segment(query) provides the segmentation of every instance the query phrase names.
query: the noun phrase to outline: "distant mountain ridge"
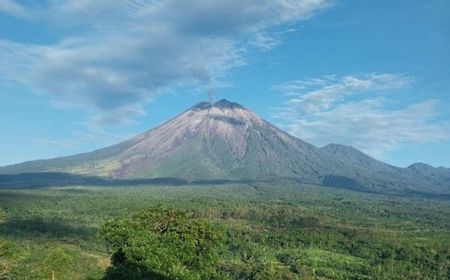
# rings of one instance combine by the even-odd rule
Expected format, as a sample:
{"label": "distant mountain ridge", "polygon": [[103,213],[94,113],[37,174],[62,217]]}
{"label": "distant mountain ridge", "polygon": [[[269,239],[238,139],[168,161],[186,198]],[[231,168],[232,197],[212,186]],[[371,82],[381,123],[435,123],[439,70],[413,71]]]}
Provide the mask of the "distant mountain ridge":
{"label": "distant mountain ridge", "polygon": [[406,168],[395,167],[374,159],[352,147],[334,144],[318,148],[283,131],[264,120],[243,106],[224,99],[212,104],[202,102],[159,126],[121,143],[89,153],[47,160],[38,160],[0,168],[0,174],[8,174],[57,172],[117,179],[179,178],[189,180],[221,179],[232,180],[259,180],[279,178],[293,178],[309,183],[349,188],[364,191],[387,192],[450,193],[450,170],[445,168],[436,168],[418,163]]}

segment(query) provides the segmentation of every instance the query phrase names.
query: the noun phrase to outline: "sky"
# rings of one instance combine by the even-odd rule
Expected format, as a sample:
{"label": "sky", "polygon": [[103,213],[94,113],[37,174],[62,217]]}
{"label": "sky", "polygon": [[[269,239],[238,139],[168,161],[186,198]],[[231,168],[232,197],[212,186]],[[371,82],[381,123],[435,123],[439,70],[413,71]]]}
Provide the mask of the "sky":
{"label": "sky", "polygon": [[330,143],[351,145],[376,158],[394,165],[405,167],[415,162],[423,162],[436,166],[450,167],[450,4],[448,0],[385,0],[371,1],[349,0],[122,0],[0,0],[0,165],[87,152],[119,142],[156,126],[199,102],[207,100],[207,90],[213,90],[216,99],[224,98],[242,104],[262,117],[299,138],[320,147]]}

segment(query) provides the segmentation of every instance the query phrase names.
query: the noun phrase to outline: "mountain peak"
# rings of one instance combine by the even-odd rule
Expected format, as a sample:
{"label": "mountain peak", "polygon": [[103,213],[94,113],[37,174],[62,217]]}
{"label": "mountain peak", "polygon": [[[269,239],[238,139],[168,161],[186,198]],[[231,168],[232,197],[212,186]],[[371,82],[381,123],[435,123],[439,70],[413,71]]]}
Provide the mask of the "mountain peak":
{"label": "mountain peak", "polygon": [[333,143],[331,143],[319,149],[331,155],[347,162],[352,162],[357,164],[357,166],[362,166],[374,168],[380,168],[384,169],[388,166],[382,162],[375,159],[364,153],[352,146],[345,145]]}
{"label": "mountain peak", "polygon": [[215,107],[220,108],[236,109],[234,108],[245,109],[243,106],[237,103],[232,102],[226,99],[222,99],[212,105]]}
{"label": "mountain peak", "polygon": [[320,149],[331,153],[345,153],[360,154],[364,154],[353,146],[344,145],[335,143],[331,143],[324,146]]}
{"label": "mountain peak", "polygon": [[201,102],[192,107],[194,109],[200,110],[204,110],[213,108],[224,109],[229,109],[233,110],[234,109],[238,109],[247,110],[245,107],[237,103],[229,101],[230,100],[225,99],[221,99],[213,104],[206,102]]}
{"label": "mountain peak", "polygon": [[418,162],[414,163],[407,167],[410,169],[419,170],[427,170],[434,169],[434,167],[428,164],[426,164],[421,162]]}
{"label": "mountain peak", "polygon": [[210,103],[206,102],[201,102],[197,104],[192,107],[191,109],[197,109],[202,110],[211,108],[212,105]]}

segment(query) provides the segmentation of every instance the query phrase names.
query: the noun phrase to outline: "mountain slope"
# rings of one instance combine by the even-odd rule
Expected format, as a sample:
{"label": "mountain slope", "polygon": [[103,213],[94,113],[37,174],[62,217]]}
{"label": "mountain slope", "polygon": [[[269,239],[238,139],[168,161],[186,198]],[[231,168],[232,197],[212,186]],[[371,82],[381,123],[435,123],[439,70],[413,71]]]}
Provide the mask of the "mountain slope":
{"label": "mountain slope", "polygon": [[337,144],[330,144],[321,148],[321,150],[339,161],[341,166],[345,166],[345,170],[351,170],[348,176],[356,180],[363,185],[371,189],[383,192],[383,191],[402,190],[402,192],[425,193],[431,192],[446,193],[450,193],[450,170],[445,168],[435,168],[431,166],[423,164],[414,164],[407,168],[401,168],[384,163],[373,158],[350,146],[346,146]]}
{"label": "mountain slope", "polygon": [[407,168],[398,168],[376,160],[351,147],[334,144],[319,148],[298,139],[275,127],[241,105],[224,100],[214,104],[200,103],[165,123],[155,128],[116,145],[89,153],[55,159],[34,161],[0,168],[0,174],[14,174],[34,172],[56,172],[105,177],[115,179],[134,179],[168,177],[173,177],[191,180],[206,179],[214,179],[261,180],[277,178],[293,178],[304,182],[356,189],[365,191],[388,192],[400,192],[404,191],[417,192],[450,192],[450,177],[447,169],[436,169],[420,166],[414,166]]}
{"label": "mountain slope", "polygon": [[66,172],[89,175],[98,175],[119,178],[181,177],[191,179],[219,178],[236,179],[260,179],[274,177],[296,177],[305,178],[319,183],[321,174],[333,168],[328,158],[317,148],[296,138],[291,136],[263,120],[247,109],[238,104],[222,100],[212,105],[205,103],[200,103],[171,120],[151,130],[117,145],[89,153],[55,159],[29,162],[0,169],[0,173],[45,172]]}

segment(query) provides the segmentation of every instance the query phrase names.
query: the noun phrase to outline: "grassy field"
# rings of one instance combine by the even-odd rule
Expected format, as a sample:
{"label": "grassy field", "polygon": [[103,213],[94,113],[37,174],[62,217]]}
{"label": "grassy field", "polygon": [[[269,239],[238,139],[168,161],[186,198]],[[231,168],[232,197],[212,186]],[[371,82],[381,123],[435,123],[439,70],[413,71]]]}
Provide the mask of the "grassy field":
{"label": "grassy field", "polygon": [[225,244],[221,253],[220,268],[233,279],[450,279],[450,201],[415,197],[389,196],[354,192],[346,190],[281,182],[275,186],[270,184],[244,185],[179,186],[99,187],[75,186],[14,190],[0,190],[0,279],[51,279],[53,274],[54,279],[100,279],[108,266],[111,250],[97,235],[98,228],[107,221],[122,216],[129,216],[156,205],[190,210],[223,228],[225,236]]}

